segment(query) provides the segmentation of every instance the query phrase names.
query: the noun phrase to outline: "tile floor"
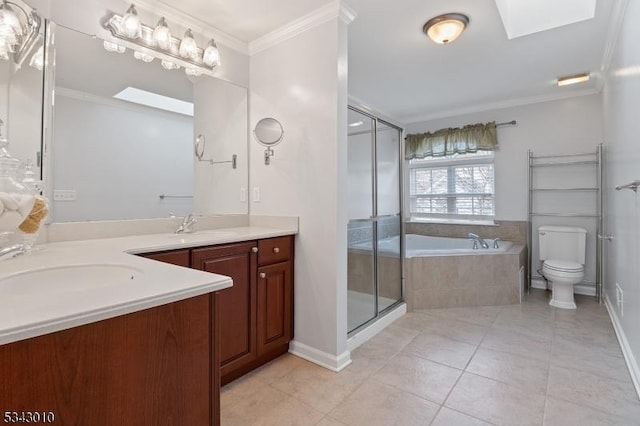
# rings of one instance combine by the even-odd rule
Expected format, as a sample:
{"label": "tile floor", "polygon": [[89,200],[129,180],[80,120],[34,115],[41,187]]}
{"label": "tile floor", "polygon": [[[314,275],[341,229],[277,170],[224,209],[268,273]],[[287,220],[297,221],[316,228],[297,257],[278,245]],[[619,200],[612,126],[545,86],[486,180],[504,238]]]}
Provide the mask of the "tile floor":
{"label": "tile floor", "polygon": [[324,426],[451,425],[455,426],[476,425],[640,425],[640,403],[634,389],[606,310],[592,298],[577,297],[577,311],[558,310],[547,306],[549,293],[535,290],[524,304],[496,307],[438,309],[407,314],[352,353],[353,364],[337,374],[291,355],[284,356],[222,388],[222,425],[315,425]]}

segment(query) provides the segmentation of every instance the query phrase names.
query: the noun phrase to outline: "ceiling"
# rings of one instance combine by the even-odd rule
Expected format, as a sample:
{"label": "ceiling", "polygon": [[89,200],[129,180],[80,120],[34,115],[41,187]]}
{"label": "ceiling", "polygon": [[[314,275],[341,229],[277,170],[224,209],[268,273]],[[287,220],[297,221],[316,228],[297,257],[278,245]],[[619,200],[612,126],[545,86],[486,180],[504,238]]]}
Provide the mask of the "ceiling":
{"label": "ceiling", "polygon": [[[357,12],[357,17],[349,26],[349,95],[366,105],[404,123],[477,111],[598,92],[602,81],[597,78],[605,60],[612,11],[619,0],[598,0],[594,18],[516,38],[508,39],[495,0],[347,0],[348,5]],[[331,2],[326,0],[183,0],[175,7],[242,41],[251,42]],[[422,32],[422,25],[431,17],[450,12],[464,13],[470,17],[470,24],[460,38],[450,45],[435,45]],[[555,85],[556,77],[594,71],[596,76],[590,82],[559,88]],[[170,0],[156,0],[169,5]]]}

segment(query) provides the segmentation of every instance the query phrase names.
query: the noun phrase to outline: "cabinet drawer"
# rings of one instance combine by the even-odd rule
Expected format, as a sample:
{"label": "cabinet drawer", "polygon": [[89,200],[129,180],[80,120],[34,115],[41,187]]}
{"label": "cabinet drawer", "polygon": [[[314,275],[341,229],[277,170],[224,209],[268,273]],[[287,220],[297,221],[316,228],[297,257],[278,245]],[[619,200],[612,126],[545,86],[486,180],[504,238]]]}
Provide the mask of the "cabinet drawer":
{"label": "cabinet drawer", "polygon": [[263,265],[277,263],[289,260],[292,258],[293,244],[293,236],[286,236],[282,237],[259,240],[258,243],[258,263],[261,267]]}

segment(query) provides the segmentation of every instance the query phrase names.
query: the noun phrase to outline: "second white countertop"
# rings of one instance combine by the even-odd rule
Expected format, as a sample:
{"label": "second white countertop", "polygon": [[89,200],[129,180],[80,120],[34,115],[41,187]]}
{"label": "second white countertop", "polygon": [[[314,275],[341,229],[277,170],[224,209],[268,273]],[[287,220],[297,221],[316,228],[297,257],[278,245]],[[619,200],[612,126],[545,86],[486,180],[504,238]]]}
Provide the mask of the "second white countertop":
{"label": "second white countertop", "polygon": [[[154,307],[227,288],[233,284],[229,277],[163,263],[141,257],[134,254],[245,241],[295,234],[298,229],[265,228],[267,227],[245,227],[203,230],[193,234],[157,234],[45,244],[26,255],[0,262],[0,344],[5,344]],[[112,282],[104,277],[93,278],[79,271],[104,270],[105,265],[116,270],[133,271],[125,278],[114,278]],[[40,270],[49,271],[60,267],[56,282],[14,280]]]}

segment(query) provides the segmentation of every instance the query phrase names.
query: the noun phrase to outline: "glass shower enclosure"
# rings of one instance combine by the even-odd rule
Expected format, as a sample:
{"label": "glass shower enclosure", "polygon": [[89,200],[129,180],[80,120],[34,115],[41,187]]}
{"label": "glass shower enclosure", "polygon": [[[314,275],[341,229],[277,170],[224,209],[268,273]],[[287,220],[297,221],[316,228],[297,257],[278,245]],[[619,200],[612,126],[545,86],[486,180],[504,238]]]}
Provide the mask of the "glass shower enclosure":
{"label": "glass shower enclosure", "polygon": [[348,283],[347,306],[348,331],[351,333],[367,325],[403,301],[403,272],[402,263],[403,255],[401,211],[401,145],[402,129],[374,116],[350,106],[348,113],[348,189],[349,199],[348,250]]}

